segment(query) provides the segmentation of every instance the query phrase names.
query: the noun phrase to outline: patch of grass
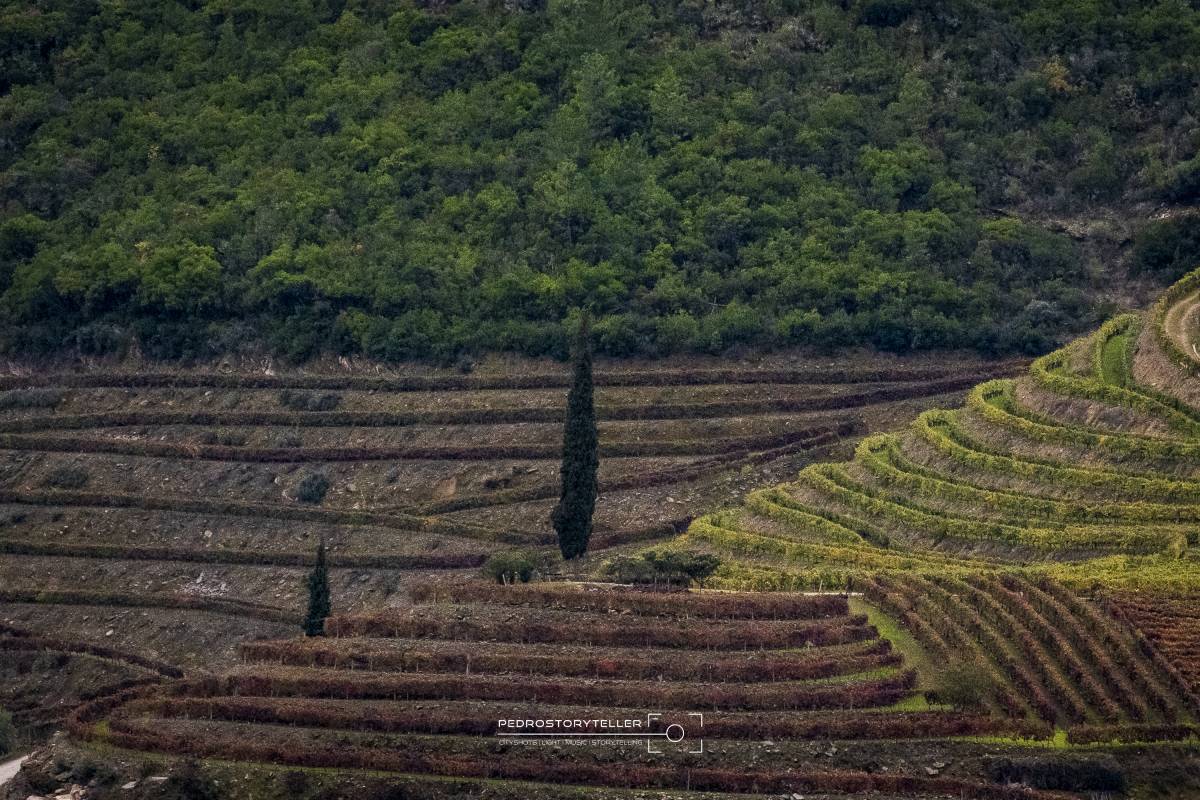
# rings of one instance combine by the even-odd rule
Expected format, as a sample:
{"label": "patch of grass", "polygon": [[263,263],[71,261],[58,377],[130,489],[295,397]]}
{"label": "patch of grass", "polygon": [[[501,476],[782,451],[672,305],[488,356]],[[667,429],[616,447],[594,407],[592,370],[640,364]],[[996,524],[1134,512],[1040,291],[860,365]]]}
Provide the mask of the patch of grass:
{"label": "patch of grass", "polygon": [[1130,334],[1129,331],[1112,336],[1104,342],[1101,358],[1101,375],[1099,376],[1104,383],[1122,387],[1126,387],[1128,383],[1129,373],[1126,357]]}
{"label": "patch of grass", "polygon": [[869,623],[875,627],[881,637],[890,641],[894,649],[902,654],[906,664],[917,672],[917,690],[922,693],[933,689],[942,671],[935,667],[931,658],[910,633],[895,619],[858,597],[849,598],[850,610],[852,614],[865,614]]}

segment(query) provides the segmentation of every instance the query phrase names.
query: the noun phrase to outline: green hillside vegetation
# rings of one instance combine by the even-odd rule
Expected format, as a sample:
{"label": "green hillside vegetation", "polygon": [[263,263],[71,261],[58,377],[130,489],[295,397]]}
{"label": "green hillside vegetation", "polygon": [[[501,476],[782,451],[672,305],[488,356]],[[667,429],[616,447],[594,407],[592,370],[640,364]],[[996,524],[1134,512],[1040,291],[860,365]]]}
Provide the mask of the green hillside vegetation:
{"label": "green hillside vegetation", "polygon": [[[75,347],[87,353],[119,351],[134,340],[151,356],[203,356],[260,341],[295,359],[326,350],[448,361],[465,351],[501,349],[564,356],[572,308],[590,306],[600,354],[721,352],[735,345],[870,344],[890,351],[965,346],[990,351],[1044,352],[1058,333],[1090,324],[1100,281],[1075,243],[1044,220],[1121,198],[1187,204],[1200,197],[1200,157],[1188,114],[1197,92],[1188,60],[1200,47],[1200,12],[1182,2],[919,3],[908,0],[750,4],[549,2],[412,4],[325,0],[118,3],[8,0],[0,6],[0,347],[24,353]],[[1194,220],[1178,216],[1153,223],[1137,237],[1134,266],[1172,280],[1196,248]]]}

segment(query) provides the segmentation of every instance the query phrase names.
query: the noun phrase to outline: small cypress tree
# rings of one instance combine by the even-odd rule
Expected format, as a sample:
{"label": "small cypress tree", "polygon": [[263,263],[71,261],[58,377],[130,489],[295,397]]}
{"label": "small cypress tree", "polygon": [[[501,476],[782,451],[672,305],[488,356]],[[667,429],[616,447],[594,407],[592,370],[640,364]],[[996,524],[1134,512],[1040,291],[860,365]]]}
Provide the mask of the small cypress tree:
{"label": "small cypress tree", "polygon": [[304,623],[304,629],[306,636],[319,636],[324,635],[324,623],[330,613],[331,607],[325,544],[322,538],[317,550],[315,565],[308,577],[308,608]]}
{"label": "small cypress tree", "polygon": [[561,495],[552,517],[561,553],[565,559],[572,559],[585,554],[592,529],[592,521],[597,495],[598,439],[593,394],[590,321],[586,312],[581,318],[573,349],[573,381],[567,403],[561,472]]}

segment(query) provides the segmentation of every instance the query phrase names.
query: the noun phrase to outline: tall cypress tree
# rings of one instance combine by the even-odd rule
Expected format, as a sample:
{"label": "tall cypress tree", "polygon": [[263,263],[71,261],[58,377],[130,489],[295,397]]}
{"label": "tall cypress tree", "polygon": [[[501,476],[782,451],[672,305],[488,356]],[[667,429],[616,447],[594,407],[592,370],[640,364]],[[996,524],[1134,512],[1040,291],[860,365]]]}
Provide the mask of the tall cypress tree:
{"label": "tall cypress tree", "polygon": [[568,396],[564,434],[561,473],[561,496],[552,517],[561,553],[565,559],[572,559],[585,554],[592,529],[592,521],[597,495],[598,438],[593,397],[592,360],[589,316],[585,313],[581,318],[573,349],[573,384]]}
{"label": "tall cypress tree", "polygon": [[304,623],[304,629],[306,636],[319,636],[324,635],[324,624],[331,611],[331,606],[325,544],[323,538],[319,544],[316,555],[316,561],[307,581],[308,591],[308,608]]}

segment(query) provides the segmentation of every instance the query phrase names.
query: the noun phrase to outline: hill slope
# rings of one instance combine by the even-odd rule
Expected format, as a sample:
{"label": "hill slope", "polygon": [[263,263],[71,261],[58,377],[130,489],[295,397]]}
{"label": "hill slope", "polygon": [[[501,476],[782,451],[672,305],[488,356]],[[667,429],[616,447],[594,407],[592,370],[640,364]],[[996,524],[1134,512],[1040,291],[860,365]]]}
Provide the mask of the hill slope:
{"label": "hill slope", "polygon": [[[1200,11],[1182,3],[915,3],[908,0],[857,0],[841,4],[537,2],[383,3],[333,0],[128,3],[7,0],[0,4],[0,347],[16,353],[72,347],[92,354],[138,345],[159,358],[225,352],[264,338],[275,351],[302,358],[320,350],[361,351],[378,358],[452,357],[463,349],[563,353],[562,320],[578,305],[592,306],[602,353],[721,351],[733,345],[870,343],[890,350],[960,346],[1039,353],[1062,330],[1089,325],[1096,295],[1110,289],[1085,256],[1127,238],[1128,201],[1190,203],[1200,189],[1188,109],[1197,101],[1190,55],[1200,49]],[[1138,264],[1168,274],[1197,246],[1188,221],[1149,228]],[[1088,203],[1087,226],[1070,221]],[[1083,251],[1062,229],[1089,239]]]}
{"label": "hill slope", "polygon": [[[359,796],[617,798],[791,795],[1048,799],[1131,789],[1131,796],[1196,796],[1200,707],[1196,527],[1199,505],[1197,409],[1180,398],[1194,384],[1190,306],[1200,270],[1169,290],[1149,314],[1118,316],[1089,337],[1036,361],[1024,378],[980,383],[960,411],[927,411],[904,433],[868,435],[851,463],[807,466],[795,482],[751,493],[743,507],[706,515],[670,546],[711,548],[726,559],[717,579],[728,587],[854,589],[855,593],[653,592],[575,581],[503,586],[458,574],[343,568],[333,581],[339,608],[320,639],[295,636],[294,612],[232,598],[202,574],[197,586],[139,598],[154,607],[141,635],[154,643],[164,622],[202,614],[237,620],[238,625],[197,624],[226,663],[209,673],[191,653],[183,677],[160,671],[81,704],[66,719],[71,741],[59,740],[37,764],[113,764],[112,786],[153,768],[200,785],[215,778],[232,798]],[[8,427],[45,450],[62,430],[99,422],[87,450],[133,448],[152,464],[272,453],[243,444],[178,446],[169,428],[196,411],[139,412],[12,414]],[[351,526],[333,563],[411,556],[358,553],[357,546],[399,534],[432,557],[456,538],[476,547],[482,534],[517,534],[394,511],[380,514],[350,507],[323,523]],[[641,738],[550,744],[553,739],[510,737],[509,720],[640,720],[648,711],[647,730],[665,737],[672,724],[685,740],[653,749]],[[101,615],[135,595],[32,591],[7,597],[6,612],[33,623],[96,629],[66,610],[73,605]],[[121,574],[93,565],[103,554],[72,543],[74,549],[43,557],[55,577],[76,574],[98,587],[118,583]],[[15,651],[96,655],[77,641],[40,641],[19,630],[0,641]],[[599,374],[617,398],[650,378],[632,372]],[[87,390],[118,380],[97,372],[46,378]],[[160,586],[178,585],[183,550],[164,552]],[[279,379],[183,374],[178,383],[268,383]],[[145,423],[155,435],[140,440],[102,431]],[[724,375],[742,395],[757,378],[746,371]],[[52,507],[75,495],[59,486],[42,494]],[[388,378],[391,392],[434,378]],[[193,548],[197,558],[231,559],[231,552]],[[317,421],[338,412],[308,410],[295,418]],[[291,521],[296,506],[276,503],[272,511]],[[48,474],[37,463],[16,482]],[[276,552],[264,579],[283,572]],[[262,581],[260,595],[287,588]],[[482,429],[491,417],[458,422]],[[96,402],[85,390],[70,402]]]}

